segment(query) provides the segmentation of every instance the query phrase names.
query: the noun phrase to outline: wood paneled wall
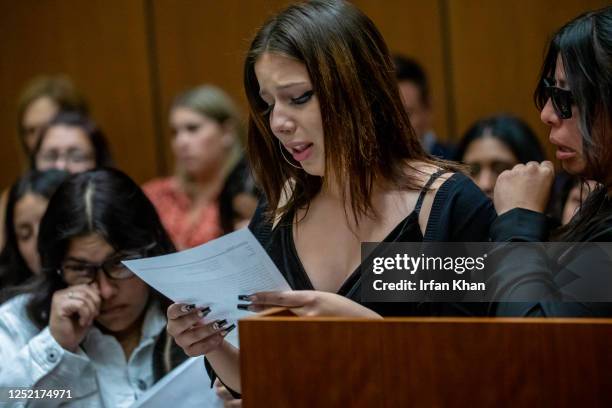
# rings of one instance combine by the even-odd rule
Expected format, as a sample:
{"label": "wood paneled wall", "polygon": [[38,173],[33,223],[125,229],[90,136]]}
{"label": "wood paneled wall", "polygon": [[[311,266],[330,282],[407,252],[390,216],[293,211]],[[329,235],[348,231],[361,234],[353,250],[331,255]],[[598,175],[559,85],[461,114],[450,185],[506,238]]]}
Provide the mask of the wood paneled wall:
{"label": "wood paneled wall", "polygon": [[[169,148],[167,119],[169,106],[176,94],[198,84],[211,83],[226,89],[246,111],[241,79],[243,56],[251,37],[266,17],[288,4],[288,0],[89,0],[0,0],[0,187],[6,186],[17,177],[24,163],[16,138],[16,99],[27,80],[36,75],[63,73],[69,75],[88,97],[96,120],[106,132],[119,166],[140,182],[173,171],[173,158]],[[555,29],[580,12],[606,5],[607,0],[518,0],[514,1],[468,0],[355,0],[355,4],[367,13],[379,27],[392,51],[410,55],[420,61],[429,73],[435,112],[435,131],[444,138],[456,140],[474,120],[498,112],[510,112],[523,117],[545,141],[547,133],[531,100],[546,41]]]}
{"label": "wood paneled wall", "polygon": [[[168,113],[171,105],[177,94],[195,86],[206,83],[220,86],[230,94],[242,108],[244,116],[248,110],[242,84],[242,72],[244,58],[252,37],[268,16],[285,7],[291,1],[285,0],[226,0],[221,2],[194,0],[157,0],[153,2],[154,10],[156,54],[160,92],[161,120],[160,127],[164,130],[162,139],[164,146],[169,146]],[[174,158],[170,149],[165,149],[164,160],[169,171],[173,168]]]}
{"label": "wood paneled wall", "polygon": [[459,137],[477,119],[500,112],[512,113],[524,119],[538,134],[549,153],[549,157],[555,157],[548,139],[548,128],[541,122],[533,101],[533,92],[536,86],[548,41],[554,32],[566,22],[584,11],[605,6],[609,1],[589,0],[567,0],[543,1],[523,0],[501,1],[473,0],[446,0],[448,6],[450,53],[449,63],[454,96],[455,128]]}
{"label": "wood paneled wall", "polygon": [[155,176],[158,171],[155,150],[153,118],[152,78],[148,55],[145,9],[143,1],[99,0],[43,0],[9,1],[2,1],[0,8],[0,153],[0,187],[8,184],[16,177],[25,161],[17,142],[16,126],[16,101],[23,85],[32,77],[41,74],[65,73],[71,77],[88,98],[94,117],[108,135],[114,155],[120,167],[139,181]]}

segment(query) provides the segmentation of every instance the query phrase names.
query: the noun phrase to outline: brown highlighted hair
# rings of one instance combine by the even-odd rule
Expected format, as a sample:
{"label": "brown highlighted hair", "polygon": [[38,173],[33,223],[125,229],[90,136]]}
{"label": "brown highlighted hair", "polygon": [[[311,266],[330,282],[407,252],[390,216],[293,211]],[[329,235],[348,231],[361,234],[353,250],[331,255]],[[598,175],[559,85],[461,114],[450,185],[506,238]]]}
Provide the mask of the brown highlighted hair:
{"label": "brown highlighted hair", "polygon": [[[248,152],[255,176],[266,194],[271,216],[278,217],[298,208],[305,208],[330,177],[321,178],[292,167],[283,159],[265,111],[267,106],[259,95],[259,85],[255,74],[254,65],[263,53],[277,53],[297,60],[305,64],[320,105],[324,135],[325,175],[333,174],[338,186],[348,186],[341,189],[347,207],[356,223],[359,215],[376,216],[371,201],[373,187],[377,182],[401,189],[417,189],[421,187],[415,177],[406,173],[408,160],[418,160],[448,167],[445,163],[434,160],[426,154],[412,128],[401,101],[392,60],[382,36],[371,20],[355,7],[343,1],[316,0],[291,6],[266,22],[253,39],[245,62],[244,73],[244,85],[250,108],[248,136]],[[285,193],[288,201],[281,200]]]}

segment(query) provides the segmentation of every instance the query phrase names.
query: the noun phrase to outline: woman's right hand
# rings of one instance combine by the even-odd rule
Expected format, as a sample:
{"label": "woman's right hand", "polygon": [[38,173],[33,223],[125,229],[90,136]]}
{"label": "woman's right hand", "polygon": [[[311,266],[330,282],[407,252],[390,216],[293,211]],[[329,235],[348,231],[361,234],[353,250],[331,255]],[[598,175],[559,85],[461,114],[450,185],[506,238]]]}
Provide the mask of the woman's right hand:
{"label": "woman's right hand", "polygon": [[501,215],[515,208],[522,208],[542,213],[545,211],[550,195],[551,188],[554,181],[554,165],[549,161],[543,161],[542,163],[532,162],[525,164],[518,164],[511,170],[507,170],[501,173],[496,182],[494,192],[494,204],[497,214]]}
{"label": "woman's right hand", "polygon": [[52,296],[49,324],[50,333],[61,347],[71,352],[75,352],[96,318],[99,314],[101,302],[101,299],[97,283],[87,285],[84,284],[71,286],[57,291]]}
{"label": "woman's right hand", "polygon": [[183,350],[188,356],[192,357],[207,354],[219,348],[223,342],[226,334],[236,326],[227,326],[227,322],[223,321],[216,321],[208,323],[204,323],[204,317],[210,312],[210,308],[203,308],[199,309],[192,305],[179,304],[175,303],[170,306],[167,311],[167,332]]}

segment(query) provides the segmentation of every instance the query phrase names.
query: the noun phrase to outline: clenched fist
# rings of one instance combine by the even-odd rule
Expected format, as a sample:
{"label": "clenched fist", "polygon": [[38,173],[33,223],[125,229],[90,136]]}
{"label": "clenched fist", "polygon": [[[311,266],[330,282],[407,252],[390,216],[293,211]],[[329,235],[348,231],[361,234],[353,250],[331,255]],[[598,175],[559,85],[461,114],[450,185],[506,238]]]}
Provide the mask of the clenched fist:
{"label": "clenched fist", "polygon": [[524,164],[518,164],[511,170],[507,170],[501,173],[497,180],[494,191],[494,203],[496,211],[500,215],[514,208],[523,208],[534,211],[543,213],[549,200],[550,192],[554,179],[554,169],[553,164],[549,161],[545,161],[541,163],[531,162]]}

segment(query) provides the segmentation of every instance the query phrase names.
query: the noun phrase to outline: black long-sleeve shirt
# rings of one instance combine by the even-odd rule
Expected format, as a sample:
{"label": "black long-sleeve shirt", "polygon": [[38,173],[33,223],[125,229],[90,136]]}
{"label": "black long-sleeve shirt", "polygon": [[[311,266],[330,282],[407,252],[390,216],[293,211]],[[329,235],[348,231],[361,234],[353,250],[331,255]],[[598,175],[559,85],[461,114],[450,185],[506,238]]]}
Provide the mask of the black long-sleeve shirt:
{"label": "black long-sleeve shirt", "polygon": [[[500,316],[599,317],[612,317],[612,303],[604,302],[586,302],[572,299],[584,299],[589,295],[596,299],[601,291],[612,288],[612,263],[609,256],[594,245],[580,245],[585,242],[612,242],[612,207],[608,204],[600,208],[601,222],[583,236],[578,238],[574,246],[562,254],[555,253],[541,246],[509,246],[500,250],[503,261],[493,277],[501,291],[500,296],[510,293],[518,293],[524,296],[543,299],[538,302],[505,302],[492,305],[491,313]],[[497,242],[544,242],[548,240],[548,220],[543,214],[529,210],[516,208],[498,217],[491,227],[491,239]]]}

